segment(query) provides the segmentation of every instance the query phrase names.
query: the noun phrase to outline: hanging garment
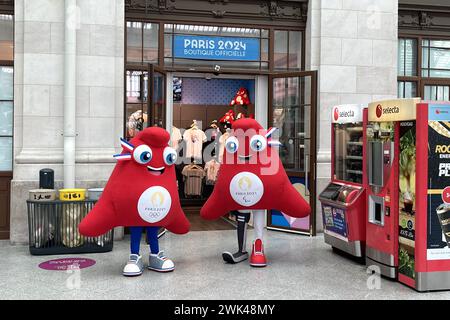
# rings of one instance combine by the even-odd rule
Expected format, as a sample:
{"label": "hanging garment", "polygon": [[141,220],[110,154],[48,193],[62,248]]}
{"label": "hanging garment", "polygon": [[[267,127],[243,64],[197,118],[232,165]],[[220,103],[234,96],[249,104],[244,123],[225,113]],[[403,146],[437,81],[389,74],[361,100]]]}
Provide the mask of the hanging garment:
{"label": "hanging garment", "polygon": [[219,142],[219,162],[222,163],[223,159],[225,144],[225,143],[229,136],[229,132],[227,130],[221,137],[220,135]]}
{"label": "hanging garment", "polygon": [[173,126],[171,132],[170,144],[173,149],[178,150],[179,144],[180,142],[183,138],[179,129]]}
{"label": "hanging garment", "polygon": [[205,175],[205,171],[201,166],[194,164],[191,165],[188,165],[183,168],[182,173],[184,177],[184,192],[186,197],[193,196],[202,196],[203,179]]}
{"label": "hanging garment", "polygon": [[207,138],[205,134],[202,130],[196,128],[192,128],[185,131],[183,135],[183,139],[186,143],[186,158],[192,158],[200,160],[202,159],[202,149],[203,143],[207,141]]}
{"label": "hanging garment", "polygon": [[218,173],[220,167],[220,163],[214,159],[212,159],[205,164],[206,182],[207,185],[214,185],[217,179]]}

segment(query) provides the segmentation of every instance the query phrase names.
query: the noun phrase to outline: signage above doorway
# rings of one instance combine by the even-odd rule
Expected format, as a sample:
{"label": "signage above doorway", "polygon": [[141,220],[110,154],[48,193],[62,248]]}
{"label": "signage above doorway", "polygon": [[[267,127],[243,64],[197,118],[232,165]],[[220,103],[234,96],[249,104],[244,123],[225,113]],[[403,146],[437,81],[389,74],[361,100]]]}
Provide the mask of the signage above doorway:
{"label": "signage above doorway", "polygon": [[173,50],[173,54],[174,58],[209,60],[223,60],[246,61],[259,61],[260,57],[260,38],[232,37],[203,36],[191,35],[174,35]]}

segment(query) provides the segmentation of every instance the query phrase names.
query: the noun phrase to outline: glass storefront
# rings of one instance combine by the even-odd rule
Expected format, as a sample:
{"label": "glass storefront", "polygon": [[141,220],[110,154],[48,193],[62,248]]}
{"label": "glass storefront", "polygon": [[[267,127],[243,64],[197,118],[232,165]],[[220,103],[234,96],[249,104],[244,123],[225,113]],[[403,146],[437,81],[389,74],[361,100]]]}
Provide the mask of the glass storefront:
{"label": "glass storefront", "polygon": [[[165,107],[164,102],[166,97],[154,97],[148,94],[151,88],[160,96],[165,94],[165,90],[157,89],[162,87],[165,78],[161,75],[149,80],[149,65],[159,65],[161,69],[173,71],[182,70],[206,72],[210,74],[216,72],[215,67],[219,65],[220,73],[230,71],[235,73],[247,70],[251,72],[290,71],[300,71],[304,64],[303,50],[304,32],[300,30],[279,30],[274,27],[260,28],[208,25],[182,24],[155,22],[147,22],[127,20],[126,45],[126,79],[125,136],[129,138],[133,137],[136,131],[150,125],[160,125],[164,123]],[[190,44],[181,51],[176,48],[181,44]],[[234,55],[226,56],[229,52]],[[269,45],[273,42],[272,49]]]}
{"label": "glass storefront", "polygon": [[[315,115],[314,85],[315,77],[300,72],[304,67],[304,31],[300,28],[293,28],[270,26],[247,26],[177,23],[165,21],[142,21],[127,19],[126,72],[125,136],[130,139],[147,126],[162,126],[171,130],[171,144],[179,149],[179,158],[189,161],[178,164],[176,168],[180,199],[184,208],[199,208],[212,192],[214,185],[214,170],[220,168],[221,148],[233,123],[226,123],[225,118],[253,117],[260,112],[255,99],[267,99],[268,114],[268,126],[279,127],[279,138],[283,146],[280,150],[280,157],[293,184],[306,199],[314,199],[311,195],[315,187],[311,177],[314,173],[310,170],[315,164],[315,137],[312,133],[316,125],[311,124]],[[313,232],[314,218],[289,220],[280,212],[271,211],[270,216],[270,227],[309,233]],[[269,87],[270,95],[259,94],[256,84],[258,77],[265,78]],[[231,104],[241,90],[245,91],[249,99],[244,106]],[[197,150],[206,151],[208,158],[201,157],[188,153],[193,144],[199,144]],[[173,92],[166,111],[166,90]],[[269,73],[275,74],[281,72],[291,73],[288,75],[269,77]],[[170,83],[166,81],[165,72],[171,72]],[[171,122],[165,123],[167,111]]]}

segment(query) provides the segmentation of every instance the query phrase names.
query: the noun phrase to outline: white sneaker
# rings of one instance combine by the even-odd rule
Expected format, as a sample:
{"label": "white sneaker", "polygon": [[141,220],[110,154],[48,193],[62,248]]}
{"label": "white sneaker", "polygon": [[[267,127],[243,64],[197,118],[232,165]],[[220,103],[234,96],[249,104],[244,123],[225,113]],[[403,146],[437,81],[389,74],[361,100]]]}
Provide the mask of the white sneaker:
{"label": "white sneaker", "polygon": [[138,276],[142,274],[144,269],[144,267],[141,256],[136,254],[130,254],[129,259],[126,265],[124,266],[123,271],[123,275],[126,276]]}
{"label": "white sneaker", "polygon": [[172,260],[167,258],[164,254],[164,251],[161,251],[157,254],[150,254],[149,257],[149,262],[148,269],[159,272],[169,272],[174,270],[174,264]]}

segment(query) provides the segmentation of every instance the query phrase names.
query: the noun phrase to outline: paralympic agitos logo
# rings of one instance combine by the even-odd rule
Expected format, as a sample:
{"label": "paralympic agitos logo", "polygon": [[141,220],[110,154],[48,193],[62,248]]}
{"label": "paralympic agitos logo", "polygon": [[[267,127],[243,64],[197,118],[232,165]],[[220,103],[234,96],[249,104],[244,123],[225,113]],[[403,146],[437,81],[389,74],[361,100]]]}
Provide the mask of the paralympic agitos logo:
{"label": "paralympic agitos logo", "polygon": [[379,119],[383,114],[396,114],[400,113],[400,110],[398,106],[388,107],[383,108],[379,103],[376,107],[376,115]]}

